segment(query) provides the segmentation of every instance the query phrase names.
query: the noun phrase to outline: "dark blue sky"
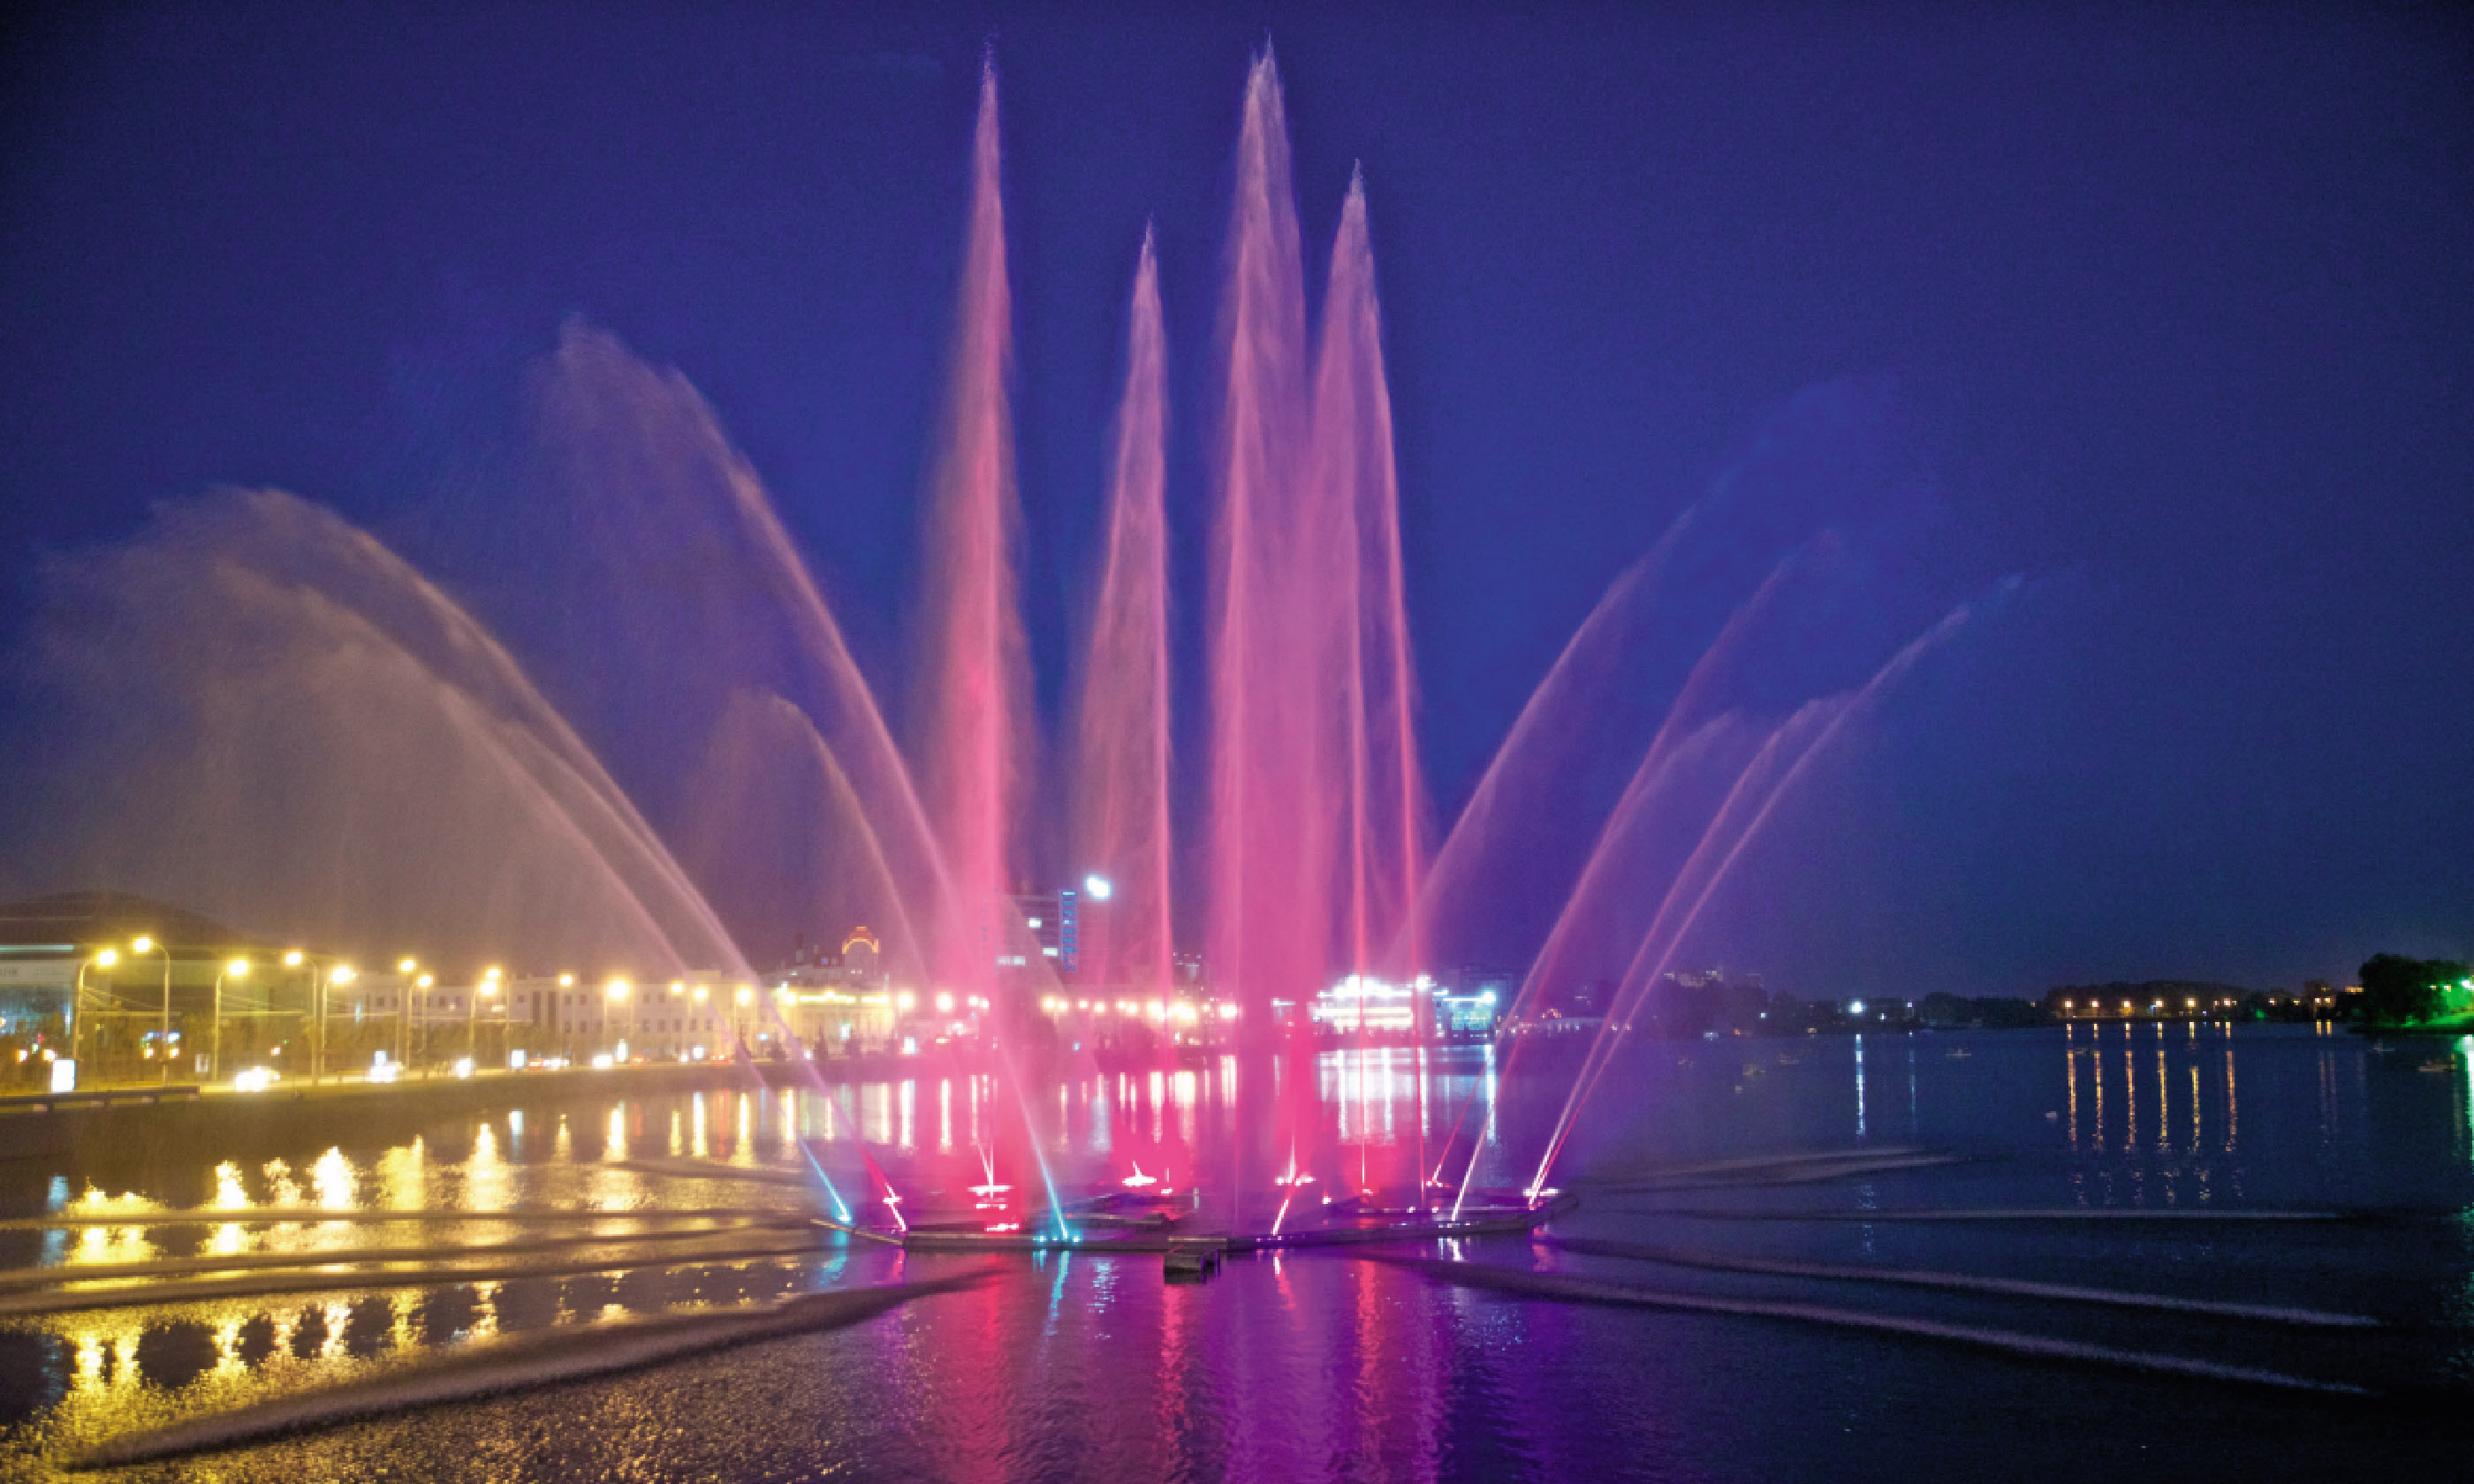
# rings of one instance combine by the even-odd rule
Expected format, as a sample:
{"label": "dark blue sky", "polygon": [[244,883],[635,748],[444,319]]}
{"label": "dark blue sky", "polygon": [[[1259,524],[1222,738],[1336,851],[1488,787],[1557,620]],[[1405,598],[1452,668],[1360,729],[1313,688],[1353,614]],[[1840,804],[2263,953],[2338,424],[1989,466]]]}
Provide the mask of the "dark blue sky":
{"label": "dark blue sky", "polygon": [[515,416],[521,370],[579,312],[696,382],[770,484],[872,666],[897,668],[960,238],[976,60],[992,35],[1003,75],[1031,627],[1052,706],[1090,550],[1131,263],[1146,217],[1157,221],[1181,419],[1176,519],[1200,530],[1196,430],[1248,48],[1272,36],[1286,79],[1308,242],[1326,243],[1352,163],[1364,162],[1383,284],[1432,772],[1450,806],[1596,593],[1803,388],[1845,374],[1893,377],[1973,542],[2030,588],[1924,676],[1780,832],[1764,883],[1715,908],[1708,948],[1808,990],[2029,992],[2056,982],[2188,973],[2266,985],[2343,972],[2375,948],[2466,954],[2474,938],[2474,30],[2440,8],[1649,7],[998,7],[905,13],[883,6],[113,8],[81,5],[11,29],[0,108],[0,541],[9,635],[24,630],[37,553],[130,537],[154,502],[226,481],[296,490],[421,553],[454,508],[437,491]]}

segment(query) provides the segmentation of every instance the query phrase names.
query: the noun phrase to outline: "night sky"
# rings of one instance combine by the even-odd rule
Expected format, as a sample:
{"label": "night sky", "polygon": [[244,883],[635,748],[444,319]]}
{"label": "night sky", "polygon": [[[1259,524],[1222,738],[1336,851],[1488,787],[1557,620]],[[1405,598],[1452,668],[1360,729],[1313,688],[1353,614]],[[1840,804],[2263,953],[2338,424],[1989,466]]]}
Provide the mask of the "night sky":
{"label": "night sky", "polygon": [[[2474,25],[2444,8],[1560,7],[1322,6],[1269,8],[756,6],[70,7],[12,24],[0,84],[0,636],[23,642],[43,555],[129,539],[156,503],[228,483],[281,487],[329,505],[418,560],[451,547],[459,473],[516,419],[524,371],[578,314],[695,382],[769,485],[870,669],[897,690],[916,578],[918,506],[952,322],[979,56],[991,37],[1003,82],[1029,609],[1042,706],[1055,714],[1084,604],[1133,262],[1146,220],[1156,223],[1177,399],[1171,517],[1199,570],[1209,352],[1244,69],[1268,36],[1285,77],[1312,277],[1362,161],[1384,295],[1429,771],[1448,813],[1597,593],[1807,389],[1853,376],[1893,389],[1969,549],[2022,587],[1913,679],[1783,818],[1695,947],[1805,993],[2036,993],[2054,983],[2186,975],[2264,987],[2342,975],[2375,949],[2465,957],[2474,924]],[[12,891],[78,886],[21,857],[0,872]]]}

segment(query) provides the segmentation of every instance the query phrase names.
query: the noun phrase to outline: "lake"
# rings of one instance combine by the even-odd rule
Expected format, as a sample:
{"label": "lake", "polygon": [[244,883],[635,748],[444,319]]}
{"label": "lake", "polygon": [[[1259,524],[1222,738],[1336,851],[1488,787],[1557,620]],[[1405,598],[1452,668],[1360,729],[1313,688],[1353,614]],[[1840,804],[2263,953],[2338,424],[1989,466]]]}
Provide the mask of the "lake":
{"label": "lake", "polygon": [[[607,1253],[572,1245],[508,1259],[521,1272],[444,1286],[258,1293],[0,1320],[0,1472],[40,1477],[64,1454],[123,1433],[520,1341],[646,1315],[740,1308],[798,1293],[993,1270],[977,1287],[919,1298],[861,1323],[130,1468],[122,1477],[182,1479],[1573,1479],[2352,1477],[2463,1468],[2474,1403],[2474,1041],[2361,1039],[2330,1027],[2077,1025],[2066,1029],[1633,1044],[1611,1071],[1556,1176],[1583,1204],[1538,1235],[1469,1238],[1419,1253],[1484,1268],[1491,1288],[1343,1249],[1232,1257],[1211,1282],[1166,1283],[1157,1255],[946,1256],[861,1243],[629,1272],[582,1271]],[[510,1089],[520,1107],[429,1116],[359,1105],[223,1136],[207,1124],[157,1138],[0,1159],[0,1215],[126,1211],[131,1224],[0,1233],[0,1266],[133,1263],[379,1245],[440,1249],[527,1234],[463,1217],[521,1204],[654,1210],[799,1208],[800,1138],[862,1137],[922,1208],[963,1188],[998,1110],[982,1082],[931,1075],[808,1093],[766,1089],[617,1097],[580,1078]],[[1562,1101],[1576,1056],[1549,1050],[1513,1065],[1466,1048],[1429,1053],[1422,1086],[1408,1051],[1326,1055],[1318,1086],[1341,1143],[1436,1150],[1464,1117],[1530,1149]],[[1053,1156],[1076,1171],[1137,1145],[1172,1161],[1215,1147],[1215,1070],[1098,1076],[1036,1089],[1057,1109]],[[424,1225],[143,1226],[149,1208],[275,1205],[444,1213]],[[691,1180],[648,1165],[712,1160],[740,1172]],[[1860,1150],[1870,1162],[1756,1164],[1749,1161]],[[1522,1181],[1519,1163],[1489,1157],[1479,1183]],[[2245,1221],[2235,1212],[2323,1213],[2343,1219]],[[1530,1275],[1579,1281],[1549,1294]]]}

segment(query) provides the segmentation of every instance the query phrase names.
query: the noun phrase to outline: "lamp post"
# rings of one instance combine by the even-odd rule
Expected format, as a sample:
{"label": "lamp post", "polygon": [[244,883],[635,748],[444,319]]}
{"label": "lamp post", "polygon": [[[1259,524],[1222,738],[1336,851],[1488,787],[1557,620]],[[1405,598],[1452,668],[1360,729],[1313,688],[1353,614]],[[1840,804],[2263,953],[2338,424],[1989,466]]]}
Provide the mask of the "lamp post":
{"label": "lamp post", "polygon": [[75,1065],[79,1061],[85,1017],[83,997],[85,972],[89,967],[110,968],[117,964],[118,952],[116,948],[105,947],[90,959],[81,962],[72,999],[71,1033],[72,1041],[70,1061]]}
{"label": "lamp post", "polygon": [[416,958],[407,955],[399,959],[397,967],[399,1011],[398,1017],[398,1036],[395,1053],[397,1065],[400,1066],[404,1054],[411,993],[420,967]]}
{"label": "lamp post", "polygon": [[[285,951],[282,960],[283,966],[287,969],[301,969],[306,962],[305,954],[301,950],[294,949]],[[264,1002],[266,1010],[273,1013],[271,987]],[[313,981],[315,976],[314,966],[310,970]]]}
{"label": "lamp post", "polygon": [[744,1013],[753,1002],[754,992],[751,987],[742,985],[736,990],[735,998],[739,1013],[735,1014],[733,1019],[734,1051],[739,1055],[752,1061],[752,1053],[746,1047],[744,1040],[746,1017]]}
{"label": "lamp post", "polygon": [[313,1081],[323,1081],[326,1045],[326,1024],[331,988],[337,985],[349,985],[356,975],[351,965],[339,964],[332,966],[318,981],[317,1029]]}
{"label": "lamp post", "polygon": [[496,966],[491,966],[485,971],[474,993],[468,997],[468,1031],[467,1061],[477,1062],[477,1012],[480,1000],[484,996],[495,997],[502,971]]}
{"label": "lamp post", "polygon": [[[428,1007],[429,993],[435,982],[434,974],[424,971],[416,976],[412,987],[420,992],[425,1017]],[[398,1056],[398,1066],[405,1065],[408,1054],[406,1038],[400,1026]],[[409,1005],[412,996],[408,991],[404,997],[406,1009],[403,1024],[408,1025]]]}
{"label": "lamp post", "polygon": [[168,1083],[170,1061],[170,1039],[169,1019],[171,978],[168,945],[158,944],[148,935],[140,935],[132,942],[133,955],[142,955],[151,951],[160,953],[163,963],[161,1004],[158,1049],[161,1054],[158,1082]]}
{"label": "lamp post", "polygon": [[[622,977],[614,977],[609,983],[606,990],[606,996],[611,1005],[616,1006],[628,1003],[631,988],[627,980]],[[622,1038],[618,1043],[619,1047],[623,1047],[625,1042]]]}
{"label": "lamp post", "polygon": [[208,1078],[224,1077],[225,1069],[220,1055],[221,1001],[226,977],[241,978],[246,976],[251,963],[245,958],[234,958],[226,963],[216,976],[213,993],[213,1011],[208,1065]]}

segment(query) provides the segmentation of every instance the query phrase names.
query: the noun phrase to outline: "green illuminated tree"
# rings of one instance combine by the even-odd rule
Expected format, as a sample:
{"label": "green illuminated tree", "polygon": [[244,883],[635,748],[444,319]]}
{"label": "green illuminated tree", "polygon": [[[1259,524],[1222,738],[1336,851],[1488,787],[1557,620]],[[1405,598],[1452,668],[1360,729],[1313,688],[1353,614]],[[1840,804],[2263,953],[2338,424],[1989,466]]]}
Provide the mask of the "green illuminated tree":
{"label": "green illuminated tree", "polygon": [[2380,952],[2361,966],[2360,974],[2365,1017],[2375,1023],[2399,1024],[2426,1021],[2438,1016],[2449,1003],[2445,993],[2468,978],[2468,967],[2463,963],[2442,960],[2419,960]]}

